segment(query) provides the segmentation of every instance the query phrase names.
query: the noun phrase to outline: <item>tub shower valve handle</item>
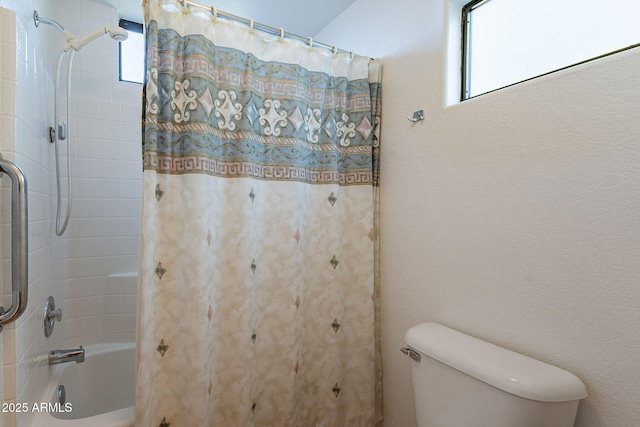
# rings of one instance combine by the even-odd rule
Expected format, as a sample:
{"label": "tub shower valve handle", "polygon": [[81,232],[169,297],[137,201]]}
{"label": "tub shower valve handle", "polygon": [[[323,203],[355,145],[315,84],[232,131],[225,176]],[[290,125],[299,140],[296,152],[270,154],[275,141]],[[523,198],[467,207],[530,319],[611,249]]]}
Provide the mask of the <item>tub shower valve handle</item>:
{"label": "tub shower valve handle", "polygon": [[44,328],[45,336],[48,337],[52,334],[55,322],[56,321],[61,321],[62,317],[62,311],[60,308],[56,309],[55,306],[55,301],[53,297],[49,296],[45,303],[45,309]]}
{"label": "tub shower valve handle", "polygon": [[49,312],[47,316],[49,319],[57,321],[61,321],[62,317],[62,312],[61,308],[59,308]]}

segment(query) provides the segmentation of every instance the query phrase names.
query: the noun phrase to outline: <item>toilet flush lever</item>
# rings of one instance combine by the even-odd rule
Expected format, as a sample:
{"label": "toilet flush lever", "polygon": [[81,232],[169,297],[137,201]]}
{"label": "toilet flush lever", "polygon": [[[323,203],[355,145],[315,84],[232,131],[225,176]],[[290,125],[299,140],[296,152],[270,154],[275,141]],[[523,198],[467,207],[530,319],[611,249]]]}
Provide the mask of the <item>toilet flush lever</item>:
{"label": "toilet flush lever", "polygon": [[401,352],[408,356],[413,360],[417,362],[421,362],[421,357],[419,353],[410,348],[404,347],[400,349]]}

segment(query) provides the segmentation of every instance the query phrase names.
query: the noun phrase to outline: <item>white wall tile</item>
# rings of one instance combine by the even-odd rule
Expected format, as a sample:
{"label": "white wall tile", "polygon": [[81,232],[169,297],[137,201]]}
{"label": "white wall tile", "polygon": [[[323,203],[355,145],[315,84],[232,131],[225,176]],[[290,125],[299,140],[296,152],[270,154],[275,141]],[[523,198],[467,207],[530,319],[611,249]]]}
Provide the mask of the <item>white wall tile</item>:
{"label": "white wall tile", "polygon": [[102,159],[117,160],[122,160],[122,149],[123,145],[122,142],[115,140],[101,140],[100,151]]}
{"label": "white wall tile", "polygon": [[[129,124],[134,124],[136,128],[133,128],[131,132],[125,132],[125,133],[134,135],[139,134],[141,130],[140,126],[141,118],[141,98],[140,101],[140,105],[136,104],[131,105],[129,104],[121,104],[122,114],[122,122]],[[141,85],[135,85],[130,83],[120,82],[119,84],[124,87],[127,91],[131,93],[135,96],[141,96],[140,91]]]}
{"label": "white wall tile", "polygon": [[142,95],[141,97],[142,90],[142,86],[141,84],[117,81],[117,76],[113,83],[113,99],[119,99],[123,104],[136,106],[139,110],[137,117],[141,117],[141,113]]}
{"label": "white wall tile", "polygon": [[[101,26],[116,25],[117,15],[115,9],[87,0],[56,0],[52,3],[35,0],[28,0],[16,6],[24,9],[14,31],[3,21],[0,29],[3,53],[11,40],[16,60],[3,60],[3,64],[10,64],[11,73],[0,72],[0,140],[3,156],[20,160],[20,165],[29,175],[31,300],[26,315],[18,323],[12,340],[9,327],[3,333],[5,401],[19,397],[33,402],[47,374],[29,362],[37,352],[69,344],[88,344],[119,339],[135,339],[135,292],[124,293],[123,284],[115,291],[105,286],[105,275],[136,270],[141,170],[140,139],[140,85],[117,82],[116,44],[105,36],[86,46],[76,56],[73,70],[71,136],[73,159],[73,210],[68,229],[64,236],[56,237],[54,231],[56,190],[55,179],[54,146],[47,141],[48,128],[53,122],[53,65],[63,41],[53,28],[46,26],[36,29],[29,15],[36,6],[41,15],[59,20],[63,26],[81,37]],[[64,307],[65,316],[50,338],[45,338],[42,329],[42,305],[47,295],[55,295],[59,307]],[[0,276],[7,273],[10,248],[0,245]],[[62,178],[63,192],[66,196],[66,178]],[[7,75],[15,79],[13,83],[7,81]]]}
{"label": "white wall tile", "polygon": [[103,140],[111,140],[122,141],[122,129],[120,121],[114,121],[102,119],[100,126],[100,135]]}
{"label": "white wall tile", "polygon": [[100,106],[101,104],[98,100],[81,98],[75,98],[76,112],[75,114],[79,117],[85,118],[98,119],[100,118],[101,111]]}
{"label": "white wall tile", "polygon": [[102,143],[100,139],[84,138],[76,138],[76,150],[78,158],[89,159],[96,159],[100,158],[100,147]]}
{"label": "white wall tile", "polygon": [[70,18],[77,16],[79,18],[83,6],[84,0],[66,0],[62,1],[55,1],[55,14],[58,20],[62,21],[62,17],[68,17],[69,19],[64,21],[64,28],[74,29],[79,27],[76,25],[80,22],[75,21]]}
{"label": "white wall tile", "polygon": [[82,96],[104,101],[111,101],[112,97],[112,81],[105,79],[105,75],[103,73],[93,72],[85,72],[87,71],[81,73],[81,84]]}
{"label": "white wall tile", "polygon": [[121,180],[117,179],[105,179],[107,178],[101,180],[101,197],[107,198],[109,199],[113,198],[118,199],[122,198]]}
{"label": "white wall tile", "polygon": [[122,121],[122,106],[120,103],[110,102],[100,102],[100,116],[101,120],[118,122]]}
{"label": "white wall tile", "polygon": [[[82,48],[76,55],[74,59],[74,69],[84,72],[95,72],[100,69],[102,73],[111,74],[111,70],[115,58],[112,53],[111,44],[115,44],[108,35],[105,35],[100,38],[93,41]],[[92,31],[101,28],[102,27],[94,27]],[[81,36],[84,37],[86,33]]]}
{"label": "white wall tile", "polygon": [[[72,135],[72,139],[75,137],[79,138],[83,138],[100,139],[101,137],[100,131],[101,125],[101,120],[94,118],[88,118],[80,117],[73,120],[72,121],[72,131],[75,130],[75,135]],[[76,129],[73,129],[74,125]]]}

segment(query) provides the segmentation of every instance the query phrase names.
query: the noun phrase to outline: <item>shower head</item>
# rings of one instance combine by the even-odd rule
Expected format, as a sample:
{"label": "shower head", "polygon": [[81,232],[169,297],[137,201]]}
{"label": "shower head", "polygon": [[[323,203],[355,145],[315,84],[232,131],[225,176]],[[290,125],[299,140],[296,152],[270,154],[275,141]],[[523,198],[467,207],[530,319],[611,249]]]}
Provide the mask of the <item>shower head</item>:
{"label": "shower head", "polygon": [[128,32],[124,29],[121,27],[110,27],[108,33],[111,38],[117,42],[125,41],[128,37]]}
{"label": "shower head", "polygon": [[79,41],[74,38],[73,40],[69,40],[69,43],[63,48],[66,52],[72,48],[77,51],[81,49],[82,47],[105,34],[109,34],[112,39],[118,42],[125,41],[128,37],[128,32],[120,27],[104,27],[99,29],[88,35]]}

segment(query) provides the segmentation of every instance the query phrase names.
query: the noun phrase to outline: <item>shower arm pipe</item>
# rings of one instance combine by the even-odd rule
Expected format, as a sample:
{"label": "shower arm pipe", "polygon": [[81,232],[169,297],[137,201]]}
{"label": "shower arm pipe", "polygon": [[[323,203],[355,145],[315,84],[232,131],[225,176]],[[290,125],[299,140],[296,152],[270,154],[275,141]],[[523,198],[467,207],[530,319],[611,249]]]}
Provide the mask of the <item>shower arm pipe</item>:
{"label": "shower arm pipe", "polygon": [[53,20],[45,18],[40,17],[37,11],[34,11],[33,17],[35,26],[39,27],[40,22],[41,23],[47,24],[53,26],[61,32],[64,33],[65,31],[63,27],[60,24]]}
{"label": "shower arm pipe", "polygon": [[216,17],[220,16],[232,20],[244,23],[264,32],[301,41],[312,46],[316,46],[325,48],[337,53],[348,53],[353,57],[354,53],[323,43],[314,41],[311,37],[304,37],[285,31],[281,28],[276,28],[260,23],[256,23],[251,19],[244,18],[230,13],[218,10],[214,7],[206,6],[191,0],[178,0],[184,7],[189,6],[197,7],[208,10]]}
{"label": "shower arm pipe", "polygon": [[77,43],[76,37],[71,33],[63,28],[59,23],[51,19],[40,17],[37,11],[34,11],[33,17],[35,26],[39,27],[40,22],[41,23],[47,24],[52,26],[58,30],[66,37],[68,44]]}

